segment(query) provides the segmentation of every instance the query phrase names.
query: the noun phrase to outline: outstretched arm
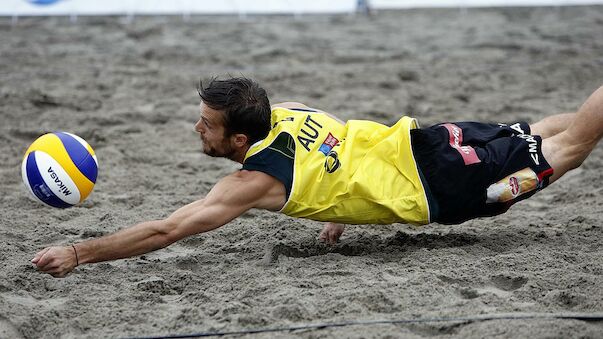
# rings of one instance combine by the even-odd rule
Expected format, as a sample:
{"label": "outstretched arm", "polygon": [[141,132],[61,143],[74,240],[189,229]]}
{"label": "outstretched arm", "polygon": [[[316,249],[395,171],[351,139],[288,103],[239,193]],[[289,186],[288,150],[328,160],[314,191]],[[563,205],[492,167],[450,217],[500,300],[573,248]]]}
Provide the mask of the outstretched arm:
{"label": "outstretched arm", "polygon": [[224,225],[251,208],[255,207],[271,209],[277,209],[284,198],[284,186],[281,193],[281,184],[268,175],[258,172],[241,171],[222,179],[210,192],[205,198],[182,207],[166,219],[144,222],[103,237],[64,247],[49,247],[37,253],[32,261],[39,270],[50,274],[56,277],[63,277],[79,264],[106,261],[135,256],[165,247],[185,237],[195,234],[209,231]]}

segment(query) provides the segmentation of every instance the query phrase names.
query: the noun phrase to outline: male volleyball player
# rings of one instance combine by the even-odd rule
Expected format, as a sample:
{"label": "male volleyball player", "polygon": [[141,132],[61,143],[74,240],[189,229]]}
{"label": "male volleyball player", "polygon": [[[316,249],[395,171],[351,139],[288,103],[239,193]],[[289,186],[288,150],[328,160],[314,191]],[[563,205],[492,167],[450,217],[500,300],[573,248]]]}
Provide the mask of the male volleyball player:
{"label": "male volleyball player", "polygon": [[330,243],[336,242],[343,231],[343,223],[459,223],[472,218],[503,213],[513,204],[534,194],[581,164],[603,136],[603,86],[595,91],[576,113],[554,115],[532,125],[522,122],[508,124],[446,123],[419,130],[414,119],[403,116],[392,128],[370,121],[351,120],[345,124],[328,114],[298,103],[281,103],[271,108],[265,91],[251,80],[244,78],[214,80],[201,90],[200,118],[195,127],[203,143],[203,151],[210,156],[227,158],[242,164],[242,169],[221,179],[204,198],[181,208],[165,219],[145,222],[100,238],[62,247],[49,247],[36,254],[32,261],[39,270],[57,277],[65,276],[78,265],[135,256],[165,247],[182,238],[219,228],[253,207],[276,211],[292,216],[328,222],[319,237]]}

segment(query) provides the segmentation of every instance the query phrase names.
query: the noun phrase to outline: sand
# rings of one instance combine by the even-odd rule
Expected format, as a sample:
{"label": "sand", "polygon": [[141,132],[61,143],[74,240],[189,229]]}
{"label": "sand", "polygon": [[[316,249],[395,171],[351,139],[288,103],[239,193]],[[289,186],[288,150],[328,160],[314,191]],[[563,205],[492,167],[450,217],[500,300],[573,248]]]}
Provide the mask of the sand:
{"label": "sand", "polygon": [[[551,187],[499,217],[474,220],[457,226],[362,225],[347,228],[339,244],[331,248],[316,240],[322,224],[263,211],[251,211],[219,230],[187,239],[155,253],[119,261],[81,266],[63,280],[39,273],[28,262],[44,246],[67,244],[101,236],[138,222],[165,217],[180,206],[203,197],[217,180],[241,167],[237,164],[203,155],[193,125],[198,117],[198,96],[194,87],[200,78],[243,74],[257,80],[268,90],[273,103],[286,100],[299,101],[331,112],[344,119],[370,119],[391,125],[402,113],[416,117],[424,126],[443,121],[534,121],[554,113],[574,111],[603,80],[603,7],[385,11],[370,18],[349,16],[283,17],[193,17],[186,21],[179,17],[136,17],[131,23],[119,17],[79,18],[76,24],[65,18],[21,18],[13,28],[9,17],[0,19],[0,240],[0,338],[83,338],[144,336],[288,326],[328,322],[509,313],[603,312],[603,147],[599,146],[584,164]],[[31,200],[21,182],[20,165],[24,151],[37,136],[54,129],[73,132],[88,140],[98,154],[100,173],[94,192],[82,205],[64,210],[49,208]],[[262,334],[258,337],[442,338],[603,337],[602,322],[534,319],[390,325],[371,325]]]}

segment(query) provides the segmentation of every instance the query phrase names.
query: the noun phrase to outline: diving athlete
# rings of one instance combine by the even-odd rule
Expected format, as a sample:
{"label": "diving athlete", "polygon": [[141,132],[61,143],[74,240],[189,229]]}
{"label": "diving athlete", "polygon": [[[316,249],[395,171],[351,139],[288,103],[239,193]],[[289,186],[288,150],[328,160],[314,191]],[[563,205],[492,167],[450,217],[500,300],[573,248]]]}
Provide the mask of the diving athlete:
{"label": "diving athlete", "polygon": [[271,107],[265,90],[252,80],[240,77],[223,80],[213,79],[206,87],[200,86],[200,118],[195,127],[203,143],[203,152],[214,157],[223,157],[242,164],[241,169],[221,179],[206,196],[179,209],[165,219],[144,222],[103,237],[66,246],[48,247],[37,253],[31,262],[41,271],[62,278],[78,265],[136,256],[165,247],[185,237],[221,227],[252,208],[277,211],[290,216],[328,222],[319,237],[330,244],[336,242],[343,232],[343,224],[438,223],[456,224],[473,218],[501,214],[518,201],[525,199],[554,182],[570,170],[580,166],[603,136],[603,87],[596,90],[576,112],[554,115],[533,124],[522,122],[492,124],[471,122],[444,123],[421,129],[414,118],[404,117],[390,127],[372,121],[352,120],[345,123],[325,112],[294,102],[276,104]]}

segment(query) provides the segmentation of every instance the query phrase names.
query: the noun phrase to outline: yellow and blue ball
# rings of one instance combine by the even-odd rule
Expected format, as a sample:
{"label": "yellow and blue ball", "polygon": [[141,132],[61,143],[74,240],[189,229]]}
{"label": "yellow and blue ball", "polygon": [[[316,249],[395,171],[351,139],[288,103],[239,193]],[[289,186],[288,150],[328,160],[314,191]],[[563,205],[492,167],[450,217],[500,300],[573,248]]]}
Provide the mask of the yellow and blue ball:
{"label": "yellow and blue ball", "polygon": [[25,185],[35,199],[52,207],[65,208],[75,205],[85,200],[92,191],[96,181],[98,172],[98,162],[93,149],[85,140],[73,134],[64,132],[54,132],[43,135],[33,142],[26,152],[22,164],[22,178]]}

